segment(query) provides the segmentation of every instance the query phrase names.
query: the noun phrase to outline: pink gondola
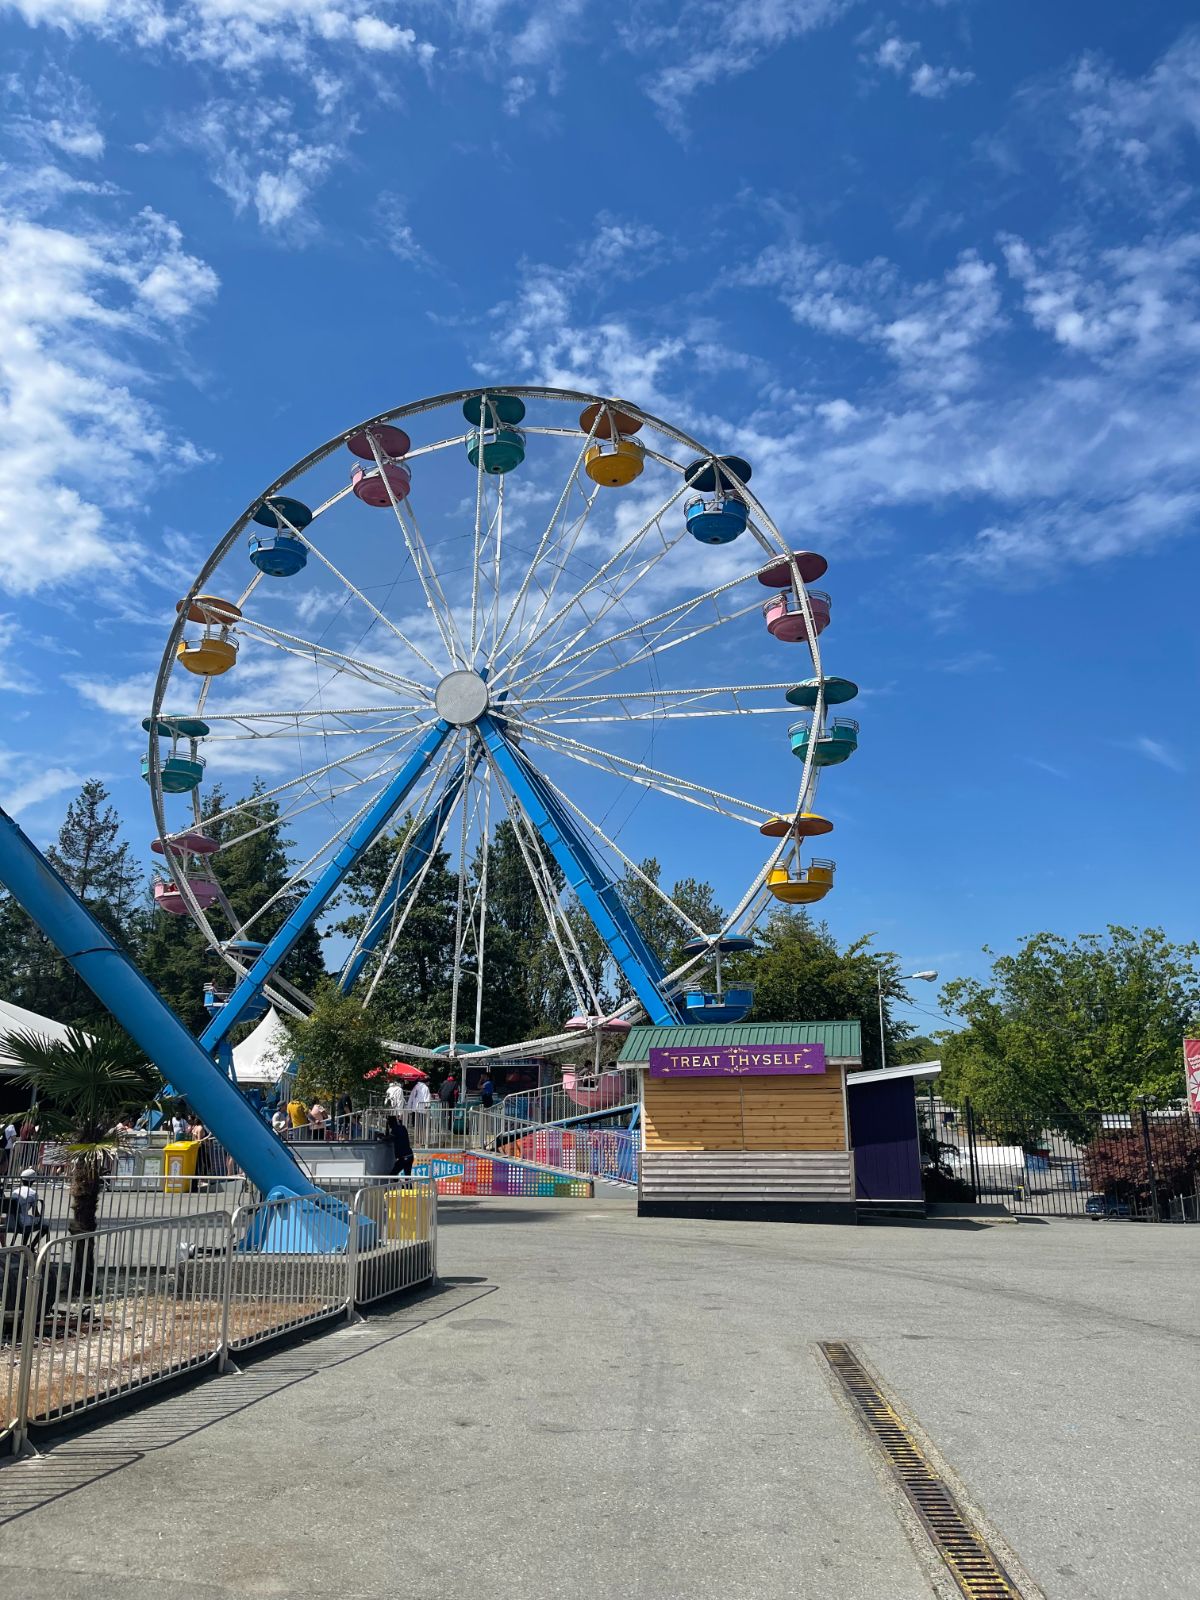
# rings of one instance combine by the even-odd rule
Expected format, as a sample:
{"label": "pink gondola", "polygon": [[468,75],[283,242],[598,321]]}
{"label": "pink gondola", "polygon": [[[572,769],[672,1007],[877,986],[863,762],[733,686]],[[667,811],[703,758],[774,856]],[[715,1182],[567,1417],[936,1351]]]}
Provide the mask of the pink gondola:
{"label": "pink gondola", "polygon": [[[791,592],[785,591],[773,597],[762,606],[767,628],[773,637],[786,642],[805,641],[808,637],[807,621],[798,601]],[[811,607],[816,635],[821,634],[830,623],[830,596],[822,591],[808,590],[807,595]]]}
{"label": "pink gondola", "polygon": [[[173,881],[154,879],[153,894],[156,907],[167,914],[181,916],[186,914],[189,908],[183,896]],[[210,879],[189,877],[187,881],[197,903],[203,911],[217,903],[218,893],[216,885]]]}
{"label": "pink gondola", "polygon": [[382,469],[382,477],[379,468],[354,467],[351,474],[352,492],[365,504],[378,508],[391,506],[393,496],[398,502],[406,499],[411,489],[411,473],[408,467],[399,462],[386,462]]}
{"label": "pink gondola", "polygon": [[572,1102],[585,1110],[600,1110],[627,1103],[628,1095],[624,1073],[619,1071],[602,1073],[599,1078],[585,1087],[579,1084],[579,1075],[576,1070],[564,1068],[562,1076],[563,1089]]}

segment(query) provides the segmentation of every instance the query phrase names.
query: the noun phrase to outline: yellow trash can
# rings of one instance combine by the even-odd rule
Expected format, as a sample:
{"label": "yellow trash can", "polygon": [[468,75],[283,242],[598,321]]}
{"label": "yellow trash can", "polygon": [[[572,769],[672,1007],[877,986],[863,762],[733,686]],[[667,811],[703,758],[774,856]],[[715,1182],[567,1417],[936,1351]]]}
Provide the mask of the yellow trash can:
{"label": "yellow trash can", "polygon": [[200,1140],[187,1140],[167,1144],[163,1151],[163,1193],[187,1193],[192,1191],[197,1168]]}
{"label": "yellow trash can", "polygon": [[422,1208],[425,1198],[423,1191],[405,1188],[398,1196],[395,1192],[389,1192],[387,1199],[387,1214],[386,1237],[391,1240],[414,1241],[421,1237]]}

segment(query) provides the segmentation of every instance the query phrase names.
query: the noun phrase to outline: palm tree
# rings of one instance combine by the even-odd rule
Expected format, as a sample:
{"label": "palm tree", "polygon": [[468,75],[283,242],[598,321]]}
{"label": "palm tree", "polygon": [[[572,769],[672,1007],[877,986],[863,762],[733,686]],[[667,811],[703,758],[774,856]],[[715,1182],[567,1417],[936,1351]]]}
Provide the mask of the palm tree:
{"label": "palm tree", "polygon": [[0,1036],[0,1062],[17,1068],[16,1081],[33,1089],[40,1132],[63,1146],[70,1180],[71,1233],[90,1233],[95,1231],[105,1157],[121,1145],[113,1130],[119,1118],[143,1111],[161,1089],[163,1080],[122,1028],[106,1020],[84,1032],[71,1026],[63,1038],[54,1038],[29,1030],[14,1030]]}

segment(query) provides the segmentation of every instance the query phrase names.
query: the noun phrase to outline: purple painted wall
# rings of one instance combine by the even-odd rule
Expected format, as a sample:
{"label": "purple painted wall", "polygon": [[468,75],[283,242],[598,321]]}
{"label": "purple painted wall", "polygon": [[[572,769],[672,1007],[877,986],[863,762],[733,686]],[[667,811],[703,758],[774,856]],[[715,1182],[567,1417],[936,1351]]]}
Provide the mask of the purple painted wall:
{"label": "purple painted wall", "polygon": [[923,1198],[913,1079],[901,1079],[854,1086],[851,1073],[848,1090],[850,1142],[855,1154],[856,1197],[866,1200],[919,1200]]}

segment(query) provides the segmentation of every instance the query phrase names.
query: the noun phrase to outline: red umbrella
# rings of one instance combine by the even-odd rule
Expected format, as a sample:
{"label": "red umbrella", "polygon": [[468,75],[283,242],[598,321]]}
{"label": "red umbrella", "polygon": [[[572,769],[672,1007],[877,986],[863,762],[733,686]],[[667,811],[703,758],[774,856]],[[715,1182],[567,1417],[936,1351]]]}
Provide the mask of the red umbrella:
{"label": "red umbrella", "polygon": [[426,1079],[429,1075],[424,1071],[412,1065],[396,1061],[390,1064],[386,1070],[386,1075],[393,1079],[413,1081]]}

